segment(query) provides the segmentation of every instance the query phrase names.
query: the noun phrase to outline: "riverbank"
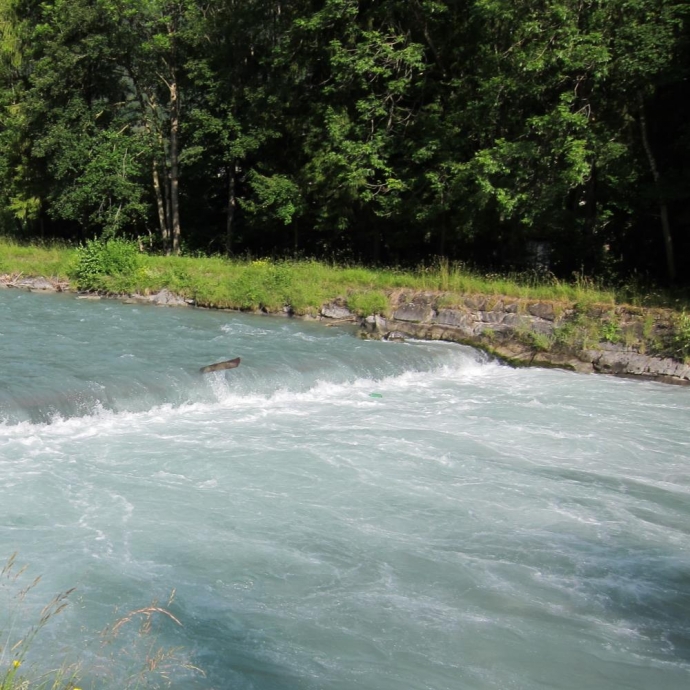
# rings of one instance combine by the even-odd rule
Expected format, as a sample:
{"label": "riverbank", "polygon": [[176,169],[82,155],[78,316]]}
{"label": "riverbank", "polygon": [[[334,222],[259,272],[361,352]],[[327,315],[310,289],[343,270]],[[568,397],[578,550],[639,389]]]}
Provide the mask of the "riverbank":
{"label": "riverbank", "polygon": [[[291,304],[252,306],[237,310],[318,320],[330,325],[357,325],[361,337],[402,341],[408,338],[449,341],[480,348],[514,366],[556,367],[583,373],[604,373],[690,386],[690,366],[687,361],[690,325],[685,314],[666,309],[657,309],[588,301],[542,300],[504,295],[459,294],[447,291],[396,288],[339,295],[323,302],[318,309],[298,313]],[[233,309],[197,299],[164,288],[150,294],[81,292],[77,297],[85,299],[116,297],[126,301],[158,305]],[[78,292],[67,279],[5,274],[0,276],[0,287],[46,292],[57,291]]]}
{"label": "riverbank", "polygon": [[445,303],[443,295],[423,294],[409,295],[403,293],[395,296],[397,305],[390,318],[371,316],[363,320],[362,327],[367,336],[401,340],[407,337],[456,342],[480,348],[515,366],[541,366],[561,368],[582,373],[601,373],[643,378],[684,385],[690,384],[690,364],[666,354],[678,340],[678,317],[667,310],[634,308],[629,306],[587,305],[568,305],[545,301],[517,300],[470,295],[449,305]]}

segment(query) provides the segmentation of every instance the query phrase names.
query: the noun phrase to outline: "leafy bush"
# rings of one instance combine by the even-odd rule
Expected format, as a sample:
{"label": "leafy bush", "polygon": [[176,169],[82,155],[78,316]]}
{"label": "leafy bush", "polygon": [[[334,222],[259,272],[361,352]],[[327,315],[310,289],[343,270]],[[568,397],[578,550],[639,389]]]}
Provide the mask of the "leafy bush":
{"label": "leafy bush", "polygon": [[684,311],[675,318],[673,326],[673,333],[671,339],[671,345],[672,355],[686,362],[690,357],[690,315]]}
{"label": "leafy bush", "polygon": [[108,285],[105,279],[109,277],[117,277],[120,285],[128,278],[133,280],[141,264],[141,258],[136,243],[122,239],[116,238],[105,241],[97,239],[87,241],[85,245],[78,248],[76,262],[69,276],[75,280],[79,289],[90,290],[107,289]]}
{"label": "leafy bush", "polygon": [[517,335],[520,340],[530,347],[539,352],[547,352],[551,350],[556,339],[546,334],[528,330],[524,331],[518,331]]}
{"label": "leafy bush", "polygon": [[618,324],[611,321],[605,321],[600,326],[600,339],[603,341],[614,344],[619,343],[622,339],[620,328]]}

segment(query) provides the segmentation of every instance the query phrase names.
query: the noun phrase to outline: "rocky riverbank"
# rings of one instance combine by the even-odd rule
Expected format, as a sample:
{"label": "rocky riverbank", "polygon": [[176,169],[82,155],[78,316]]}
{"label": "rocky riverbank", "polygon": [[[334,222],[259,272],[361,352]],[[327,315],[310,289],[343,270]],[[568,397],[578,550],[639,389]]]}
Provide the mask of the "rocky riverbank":
{"label": "rocky riverbank", "polygon": [[323,320],[339,323],[348,322],[359,323],[363,337],[402,340],[409,338],[455,342],[480,348],[515,366],[541,366],[562,368],[583,373],[601,373],[643,378],[684,385],[690,384],[690,366],[674,358],[651,353],[664,350],[673,330],[673,315],[669,311],[595,305],[576,307],[549,302],[530,301],[472,295],[465,297],[462,304],[445,305],[443,293],[391,294],[391,311],[389,316],[371,315],[361,319],[351,312],[343,299],[323,306],[320,316]]}
{"label": "rocky riverbank", "polygon": [[409,301],[404,294],[389,318],[370,316],[362,320],[362,327],[367,337],[394,339],[415,338],[456,342],[481,348],[516,366],[537,366],[556,367],[584,373],[601,373],[644,378],[685,385],[690,384],[690,366],[671,357],[648,354],[649,349],[662,349],[672,327],[670,314],[661,310],[646,310],[623,307],[606,308],[594,306],[580,310],[548,302],[521,301],[468,296],[463,304],[451,308],[440,306],[438,295],[414,295]]}
{"label": "rocky riverbank", "polygon": [[[584,373],[602,373],[655,380],[690,386],[690,365],[667,355],[674,330],[674,314],[668,310],[606,305],[570,305],[552,302],[521,300],[496,296],[467,295],[460,301],[449,302],[449,297],[443,293],[394,291],[389,294],[390,307],[386,315],[358,315],[350,309],[344,297],[324,304],[315,318],[329,325],[353,324],[359,327],[362,337],[393,340],[418,339],[449,341],[480,348],[515,366],[539,366],[556,367]],[[0,276],[0,286],[39,291],[70,291],[69,284],[40,277]],[[201,306],[163,289],[154,295],[120,295],[125,301],[170,306]],[[92,294],[80,294],[79,298],[100,298]],[[280,313],[291,316],[290,308],[286,307]]]}

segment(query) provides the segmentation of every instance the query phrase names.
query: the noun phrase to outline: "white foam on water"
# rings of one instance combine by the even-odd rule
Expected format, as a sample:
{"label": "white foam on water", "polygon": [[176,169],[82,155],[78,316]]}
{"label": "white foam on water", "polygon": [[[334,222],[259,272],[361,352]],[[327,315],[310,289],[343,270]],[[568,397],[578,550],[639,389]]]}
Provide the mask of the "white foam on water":
{"label": "white foam on water", "polygon": [[[118,617],[178,590],[171,610],[184,626],[160,624],[161,643],[183,648],[185,659],[207,670],[207,678],[172,673],[173,687],[272,689],[521,688],[673,689],[683,688],[690,672],[690,602],[687,595],[690,545],[690,523],[687,421],[690,411],[687,390],[550,371],[510,369],[469,350],[441,343],[367,344],[303,324],[247,319],[193,311],[153,310],[145,313],[149,338],[186,344],[173,363],[160,368],[142,340],[120,347],[112,360],[150,368],[135,379],[164,387],[164,396],[146,398],[139,409],[117,408],[120,382],[91,376],[100,403],[73,416],[57,412],[49,419],[0,421],[0,548],[19,553],[43,579],[49,595],[76,584],[80,600],[59,619],[40,651],[47,654],[84,650],[86,639]],[[204,364],[219,360],[219,332],[223,352],[244,357],[240,369],[198,378],[189,351]],[[104,689],[123,687],[132,655],[110,662]],[[131,311],[109,305],[122,333],[133,332]],[[87,304],[90,328],[103,328],[102,310]],[[92,650],[87,657],[101,664],[103,652]],[[123,649],[137,642],[134,632]]]}

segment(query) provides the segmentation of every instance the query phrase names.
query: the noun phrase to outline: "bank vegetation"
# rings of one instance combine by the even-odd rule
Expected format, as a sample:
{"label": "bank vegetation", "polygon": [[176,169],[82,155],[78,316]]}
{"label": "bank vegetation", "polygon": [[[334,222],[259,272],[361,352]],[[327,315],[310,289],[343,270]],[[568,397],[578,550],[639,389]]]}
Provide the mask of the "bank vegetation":
{"label": "bank vegetation", "polygon": [[[0,240],[0,283],[19,286],[23,277],[44,276],[58,288],[114,296],[150,296],[165,290],[195,306],[311,317],[319,317],[325,304],[338,304],[356,317],[380,316],[392,317],[405,301],[422,302],[437,311],[458,309],[478,313],[495,313],[493,304],[529,318],[530,310],[540,315],[546,309],[553,326],[543,333],[527,327],[516,329],[510,337],[538,353],[566,348],[575,351],[604,346],[624,347],[649,355],[672,358],[683,363],[690,357],[690,317],[684,292],[642,290],[634,284],[615,291],[577,274],[569,282],[535,271],[509,275],[484,274],[439,258],[434,264],[410,270],[337,265],[315,260],[232,259],[225,257],[196,257],[143,254],[133,241],[116,240],[90,240],[78,247],[21,245],[13,241]],[[491,350],[490,331],[476,343]]]}

